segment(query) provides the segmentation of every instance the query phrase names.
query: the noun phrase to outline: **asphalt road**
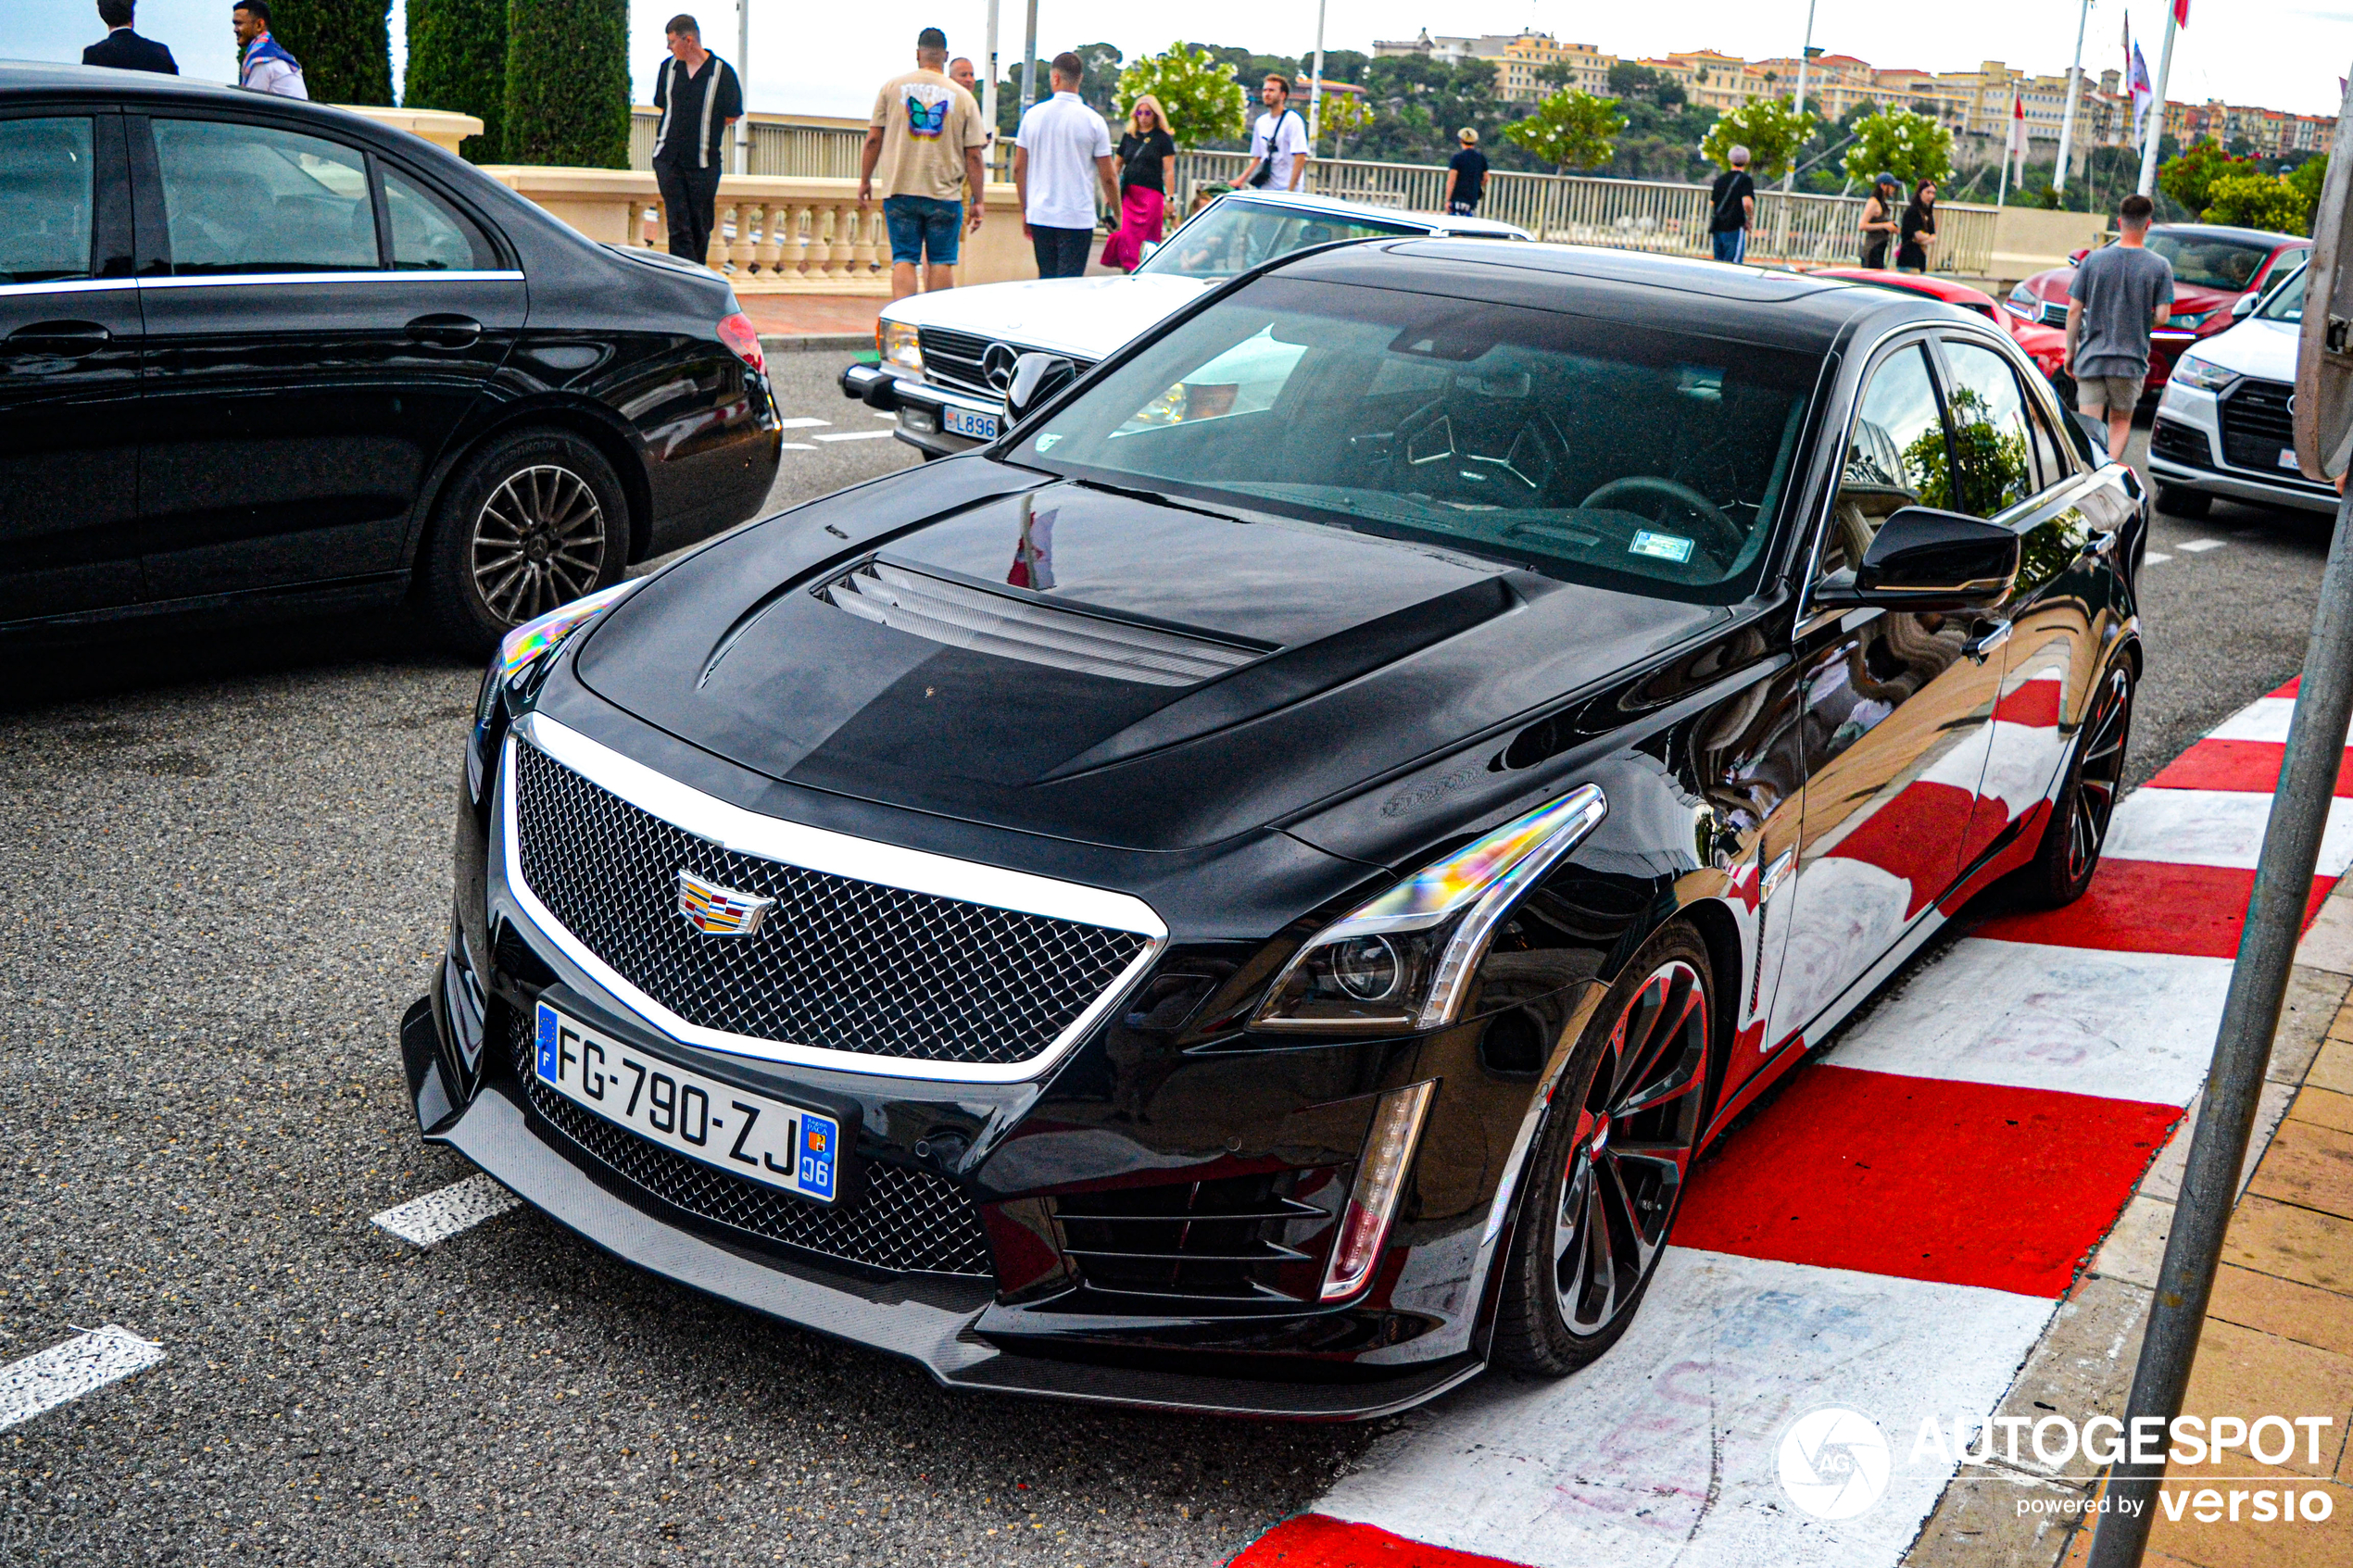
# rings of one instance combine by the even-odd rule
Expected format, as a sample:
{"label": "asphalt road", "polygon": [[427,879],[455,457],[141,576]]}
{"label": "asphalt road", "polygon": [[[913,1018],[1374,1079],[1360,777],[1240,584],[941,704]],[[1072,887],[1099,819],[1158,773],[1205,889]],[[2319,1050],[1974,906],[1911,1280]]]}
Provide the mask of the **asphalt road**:
{"label": "asphalt road", "polygon": [[[403,1093],[394,1031],[425,985],[447,922],[449,811],[476,669],[422,650],[396,616],[236,633],[179,634],[15,666],[0,725],[0,1051],[8,1207],[0,1273],[0,1363],[111,1322],[161,1343],[165,1363],[0,1433],[0,1563],[743,1562],[1211,1564],[1315,1496],[1378,1432],[1105,1413],[941,1393],[912,1367],[754,1318],[647,1278],[519,1210],[421,1253],[372,1226],[371,1214],[468,1175],[461,1160],[421,1146]],[[2198,526],[2161,520],[2145,581],[2150,661],[2133,765],[2140,779],[2208,724],[2295,672],[2324,548],[2318,522],[2228,508]],[[912,461],[895,441],[812,439],[883,427],[831,389],[832,357],[781,358],[778,390],[802,426],[774,499],[779,506]]]}

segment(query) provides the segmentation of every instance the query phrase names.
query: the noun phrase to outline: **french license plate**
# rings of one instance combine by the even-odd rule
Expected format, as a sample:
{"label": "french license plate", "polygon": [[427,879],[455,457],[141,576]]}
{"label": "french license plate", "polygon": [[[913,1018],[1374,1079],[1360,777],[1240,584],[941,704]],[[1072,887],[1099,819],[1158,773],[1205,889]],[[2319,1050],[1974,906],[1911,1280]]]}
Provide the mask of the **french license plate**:
{"label": "french license plate", "polygon": [[952,407],[945,407],[940,414],[944,433],[986,442],[997,440],[1000,430],[1000,420],[997,414],[975,412]]}
{"label": "french license plate", "polygon": [[536,1007],[535,1071],[541,1083],[580,1106],[675,1152],[738,1175],[826,1203],[836,1200],[840,1130],[835,1118],[704,1077],[591,1029],[543,1001]]}
{"label": "french license plate", "polygon": [[2296,453],[2292,446],[2281,449],[2278,459],[2279,467],[2284,470],[2300,471]]}

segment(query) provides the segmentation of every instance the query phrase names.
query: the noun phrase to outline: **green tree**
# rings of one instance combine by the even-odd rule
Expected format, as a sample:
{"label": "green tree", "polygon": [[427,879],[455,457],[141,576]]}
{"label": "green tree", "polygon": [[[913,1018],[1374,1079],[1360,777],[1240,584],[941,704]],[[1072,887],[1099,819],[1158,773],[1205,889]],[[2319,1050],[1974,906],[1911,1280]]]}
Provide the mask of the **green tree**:
{"label": "green tree", "polygon": [[1446,162],[1455,149],[1458,131],[1466,126],[1479,130],[1483,147],[1500,167],[1537,168],[1536,160],[1500,134],[1514,110],[1499,97],[1493,62],[1472,59],[1451,65],[1418,56],[1375,57],[1366,67],[1364,84],[1378,119],[1358,140],[1354,155],[1363,158],[1425,164]]}
{"label": "green tree", "polygon": [[1761,183],[1774,180],[1791,169],[1796,155],[1812,134],[1818,119],[1812,111],[1796,111],[1790,100],[1759,98],[1727,111],[1718,119],[1701,144],[1701,153],[1709,163],[1729,167],[1730,149],[1736,144],[1746,145],[1751,151],[1750,170]]}
{"label": "green tree", "polygon": [[2285,176],[2288,184],[2297,192],[2304,205],[2303,232],[2309,233],[2315,219],[2329,164],[2329,155],[2322,154],[2307,158]]}
{"label": "green tree", "polygon": [[2159,188],[2191,213],[2202,212],[2209,204],[2209,187],[2218,177],[2254,172],[2249,160],[2231,157],[2219,142],[2200,141],[2160,164],[2157,179]]}
{"label": "green tree", "polygon": [[1538,104],[1530,115],[1505,127],[1504,136],[1561,173],[1572,167],[1590,170],[1609,162],[1617,135],[1628,121],[1615,102],[1573,88],[1554,93]]}
{"label": "green tree", "polygon": [[628,166],[631,80],[626,59],[628,0],[510,0],[508,58],[503,120],[506,159],[513,163],[615,168]]}
{"label": "green tree", "polygon": [[1680,108],[1687,102],[1687,95],[1683,88],[1669,76],[1655,69],[1621,60],[1610,68],[1608,81],[1611,93],[1624,103],[1645,100],[1666,109]]}
{"label": "green tree", "polygon": [[1952,138],[1949,131],[1932,118],[1904,109],[1894,109],[1864,116],[1852,122],[1856,140],[1843,157],[1843,169],[1856,182],[1866,184],[1881,170],[1894,172],[1907,195],[1921,179],[1931,179],[1944,185],[1952,176]]}
{"label": "green tree", "polygon": [[483,133],[464,139],[460,154],[472,162],[493,161],[501,156],[508,31],[507,0],[407,0],[406,23],[408,52],[402,97],[404,107],[448,110],[474,115],[484,122]]}
{"label": "green tree", "polygon": [[1118,80],[1118,101],[1128,106],[1146,92],[1156,97],[1166,113],[1172,137],[1181,147],[1198,147],[1214,141],[1239,141],[1246,133],[1246,97],[1230,67],[1201,45],[1177,43],[1161,55],[1142,57],[1125,68]]}
{"label": "green tree", "polygon": [[2231,172],[2216,176],[2207,187],[2208,205],[2203,211],[2204,221],[2299,234],[2309,232],[2312,212],[2302,193],[2284,178],[2251,172]]}
{"label": "green tree", "polygon": [[[1110,43],[1099,42],[1077,46],[1073,52],[1077,55],[1084,67],[1080,94],[1081,100],[1108,119],[1117,113],[1114,102],[1124,62],[1124,53]],[[1040,69],[1041,97],[1049,84],[1046,81],[1047,64],[1041,61]]]}
{"label": "green tree", "polygon": [[384,106],[393,103],[389,47],[389,0],[283,0],[272,6],[271,34],[301,65],[305,87],[311,99],[327,103]]}
{"label": "green tree", "polygon": [[1342,156],[1341,149],[1347,137],[1366,130],[1374,123],[1375,113],[1364,97],[1354,94],[1328,93],[1323,98],[1316,117],[1319,138],[1330,138],[1332,150],[1328,156],[1337,158]]}

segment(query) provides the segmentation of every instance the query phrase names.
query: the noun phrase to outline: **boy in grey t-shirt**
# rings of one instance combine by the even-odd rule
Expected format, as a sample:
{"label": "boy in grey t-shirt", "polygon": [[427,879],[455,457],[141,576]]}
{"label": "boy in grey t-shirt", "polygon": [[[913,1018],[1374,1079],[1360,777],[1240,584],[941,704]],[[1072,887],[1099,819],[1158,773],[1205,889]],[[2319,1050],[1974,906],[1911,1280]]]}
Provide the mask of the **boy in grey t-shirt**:
{"label": "boy in grey t-shirt", "polygon": [[2151,331],[2167,320],[2173,294],[2173,276],[2169,261],[2146,248],[2145,240],[2154,207],[2149,197],[2135,194],[2120,204],[2118,244],[2093,252],[2080,264],[2070,286],[2065,366],[2077,382],[2079,410],[2107,420],[2110,457],[2121,461],[2130,437],[2133,416],[2149,370]]}

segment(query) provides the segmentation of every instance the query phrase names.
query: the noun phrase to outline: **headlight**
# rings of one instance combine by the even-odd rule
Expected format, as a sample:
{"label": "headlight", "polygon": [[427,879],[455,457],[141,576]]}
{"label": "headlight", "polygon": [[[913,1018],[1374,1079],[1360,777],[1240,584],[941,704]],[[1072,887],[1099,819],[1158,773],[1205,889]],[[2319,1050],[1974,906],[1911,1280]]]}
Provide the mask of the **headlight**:
{"label": "headlight", "polygon": [[911,324],[882,320],[877,322],[877,350],[885,364],[920,374],[924,366],[917,328]]}
{"label": "headlight", "polygon": [[2169,328],[2183,330],[2195,330],[2199,328],[2217,313],[2210,309],[2206,311],[2182,315],[2170,316],[2167,324]]}
{"label": "headlight", "polygon": [[645,579],[631,579],[581,597],[513,628],[505,634],[484,677],[478,698],[476,721],[468,750],[468,784],[473,798],[480,801],[503,698],[509,692],[528,691],[544,673],[549,657],[571,636],[609,610]]}
{"label": "headlight", "polygon": [[2185,355],[2176,361],[2171,378],[2188,386],[2209,391],[2220,391],[2240,379],[2238,373],[2225,370],[2195,355]]}
{"label": "headlight", "polygon": [[1557,801],[1512,822],[1426,868],[1317,934],[1279,974],[1252,1026],[1276,1030],[1397,1031],[1436,1028],[1454,1019],[1492,930],[1514,899],[1604,820],[1608,808],[1600,787],[1586,784]]}

